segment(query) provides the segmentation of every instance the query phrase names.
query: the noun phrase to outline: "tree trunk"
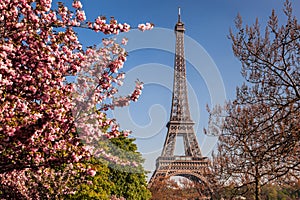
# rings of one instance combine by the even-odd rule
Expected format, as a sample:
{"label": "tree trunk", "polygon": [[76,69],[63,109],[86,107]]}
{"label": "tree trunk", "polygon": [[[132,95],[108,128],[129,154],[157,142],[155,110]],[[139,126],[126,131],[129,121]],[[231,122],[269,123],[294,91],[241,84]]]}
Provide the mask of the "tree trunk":
{"label": "tree trunk", "polygon": [[260,177],[255,177],[255,200],[261,200],[261,190]]}

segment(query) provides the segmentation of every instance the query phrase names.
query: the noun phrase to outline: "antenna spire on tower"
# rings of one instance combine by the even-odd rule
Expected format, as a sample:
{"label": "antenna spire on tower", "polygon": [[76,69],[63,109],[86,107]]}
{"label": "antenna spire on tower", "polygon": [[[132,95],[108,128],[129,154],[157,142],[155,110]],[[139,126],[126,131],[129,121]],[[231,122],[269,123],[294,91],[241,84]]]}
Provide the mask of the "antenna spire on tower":
{"label": "antenna spire on tower", "polygon": [[181,22],[181,9],[182,8],[178,7],[178,22]]}

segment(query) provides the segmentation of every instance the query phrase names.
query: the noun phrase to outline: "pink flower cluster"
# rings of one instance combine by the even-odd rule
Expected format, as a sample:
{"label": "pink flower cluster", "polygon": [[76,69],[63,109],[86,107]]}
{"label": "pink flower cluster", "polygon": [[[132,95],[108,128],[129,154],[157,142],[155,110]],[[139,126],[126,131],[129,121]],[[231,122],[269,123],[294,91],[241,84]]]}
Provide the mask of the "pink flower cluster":
{"label": "pink flower cluster", "polygon": [[143,86],[143,82],[137,81],[136,82],[136,86],[134,91],[131,95],[131,97],[130,97],[132,101],[137,101],[142,92]]}
{"label": "pink flower cluster", "polygon": [[140,24],[138,25],[138,29],[142,31],[149,30],[153,29],[154,25],[151,23],[147,23],[145,24]]}
{"label": "pink flower cluster", "polygon": [[88,175],[91,176],[95,176],[96,174],[96,170],[90,167],[88,167],[87,172]]}
{"label": "pink flower cluster", "polygon": [[[122,135],[127,136],[131,131],[121,131],[115,119],[109,119],[105,113],[107,110],[112,109],[117,106],[124,106],[129,105],[130,101],[136,101],[140,96],[143,85],[140,81],[137,81],[135,89],[132,93],[126,96],[115,97],[118,91],[118,86],[122,85],[123,80],[125,77],[124,73],[119,71],[123,66],[126,59],[127,53],[121,45],[117,43],[115,39],[103,39],[103,47],[98,49],[94,48],[87,49],[84,64],[78,74],[77,81],[73,95],[75,96],[74,100],[73,116],[75,116],[75,123],[81,139],[85,144],[85,146],[91,147],[93,155],[99,156],[111,162],[120,164],[121,165],[133,165],[129,161],[123,160],[99,150],[100,147],[94,145],[98,143],[97,141],[102,140],[104,136],[109,139]],[[97,108],[97,114],[95,114],[95,108]],[[104,126],[106,132],[102,132]]]}
{"label": "pink flower cluster", "polygon": [[110,20],[109,24],[106,23],[106,18],[100,16],[100,17],[97,18],[93,24],[92,23],[88,23],[89,28],[90,28],[96,31],[96,32],[100,31],[104,33],[105,34],[117,34],[120,32],[128,32],[130,29],[130,25],[129,25],[126,23],[123,24],[117,23],[117,20],[113,19]]}
{"label": "pink flower cluster", "polygon": [[81,9],[82,7],[82,5],[80,1],[76,0],[74,2],[73,0],[72,6],[76,9]]}
{"label": "pink flower cluster", "polygon": [[77,10],[76,13],[76,18],[80,21],[85,21],[86,19],[85,12],[82,10]]}

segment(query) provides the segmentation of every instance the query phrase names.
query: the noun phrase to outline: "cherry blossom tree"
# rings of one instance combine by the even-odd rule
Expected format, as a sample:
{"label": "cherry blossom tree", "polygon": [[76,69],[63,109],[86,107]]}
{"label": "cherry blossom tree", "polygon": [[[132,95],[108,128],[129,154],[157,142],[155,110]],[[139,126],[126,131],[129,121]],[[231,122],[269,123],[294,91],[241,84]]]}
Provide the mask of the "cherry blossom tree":
{"label": "cherry blossom tree", "polygon": [[[137,87],[130,96],[114,99],[114,104],[108,104],[109,100],[117,92],[114,83],[119,84],[124,77],[123,73],[116,73],[123,65],[126,58],[126,51],[110,40],[103,40],[104,48],[98,50],[91,48],[84,50],[73,28],[80,27],[107,34],[116,34],[129,31],[131,27],[125,23],[121,24],[114,19],[108,21],[100,15],[94,22],[87,21],[80,1],[74,0],[72,9],[59,2],[57,9],[53,8],[51,0],[5,0],[0,2],[0,38],[0,178],[0,198],[35,199],[48,198],[74,192],[65,184],[59,185],[58,178],[62,184],[62,179],[70,180],[77,174],[92,176],[96,174],[95,169],[80,162],[91,158],[92,146],[88,144],[89,136],[106,137],[117,137],[121,132],[115,120],[106,118],[105,112],[115,106],[127,105],[129,101],[136,101],[141,92],[142,84],[137,81]],[[67,76],[75,76],[92,66],[97,66],[92,70],[99,70],[90,73],[98,79],[91,80],[92,76],[83,73],[78,79],[78,86],[65,80]],[[98,122],[95,128],[82,125],[93,116]],[[151,29],[153,24],[139,25],[141,31]],[[94,81],[95,85],[84,85],[90,81]],[[106,154],[106,158],[110,160],[110,155]],[[90,86],[94,88],[87,89],[86,86]],[[107,133],[102,132],[104,127]]]}

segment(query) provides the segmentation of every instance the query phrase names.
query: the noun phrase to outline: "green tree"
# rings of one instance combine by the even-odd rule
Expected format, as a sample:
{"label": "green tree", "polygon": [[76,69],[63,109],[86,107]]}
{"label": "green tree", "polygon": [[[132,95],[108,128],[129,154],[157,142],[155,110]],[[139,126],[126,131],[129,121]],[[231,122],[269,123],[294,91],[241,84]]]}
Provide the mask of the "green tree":
{"label": "green tree", "polygon": [[151,194],[147,187],[146,176],[146,172],[143,168],[142,164],[144,161],[141,154],[137,151],[137,147],[135,143],[134,144],[135,139],[126,137],[123,135],[116,138],[111,138],[109,144],[110,148],[110,152],[112,155],[116,155],[120,158],[125,160],[131,163],[131,165],[123,165],[111,163],[109,165],[110,172],[109,173],[110,180],[114,183],[115,187],[112,189],[111,194],[121,197],[123,197],[129,200],[142,200],[151,198]]}
{"label": "green tree", "polygon": [[109,179],[109,172],[110,172],[108,167],[107,162],[101,159],[91,159],[90,163],[89,161],[89,166],[92,166],[91,165],[95,168],[96,174],[94,177],[89,177],[88,179],[90,180],[85,181],[85,183],[77,185],[77,188],[75,194],[68,195],[64,198],[67,199],[94,199],[109,200],[111,195],[111,191],[114,187],[114,183]]}
{"label": "green tree", "polygon": [[146,172],[143,168],[142,164],[144,160],[141,155],[137,150],[137,146],[134,143],[135,139],[121,135],[117,138],[112,138],[101,141],[101,148],[105,149],[106,152],[110,154],[110,158],[115,156],[117,159],[123,161],[113,162],[111,159],[107,160],[103,157],[90,159],[88,166],[92,166],[96,172],[96,176],[90,177],[87,183],[81,184],[77,187],[77,191],[75,194],[65,197],[68,199],[96,199],[107,200],[113,197],[125,198],[128,200],[145,200],[150,198],[151,194],[147,187],[146,176]]}

